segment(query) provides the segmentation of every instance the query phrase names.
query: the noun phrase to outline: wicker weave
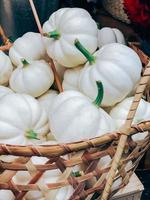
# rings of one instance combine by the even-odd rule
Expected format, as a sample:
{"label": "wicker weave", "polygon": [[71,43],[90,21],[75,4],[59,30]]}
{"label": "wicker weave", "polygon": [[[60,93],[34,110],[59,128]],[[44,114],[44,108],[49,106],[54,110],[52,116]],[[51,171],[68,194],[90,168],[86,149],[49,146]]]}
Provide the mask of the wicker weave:
{"label": "wicker weave", "polygon": [[[139,55],[143,63],[143,74],[136,92],[135,97],[128,115],[125,125],[118,131],[106,134],[104,136],[93,138],[93,139],[66,144],[31,146],[20,146],[0,144],[0,155],[13,155],[18,156],[15,161],[8,163],[0,161],[0,168],[1,172],[0,177],[0,189],[10,189],[14,194],[16,200],[24,199],[25,196],[28,191],[37,190],[41,191],[44,196],[49,191],[51,191],[52,198],[50,199],[54,200],[58,188],[71,185],[75,190],[69,199],[71,200],[84,199],[88,200],[93,199],[99,199],[106,200],[129,182],[129,179],[133,173],[142,157],[149,147],[150,135],[149,133],[146,138],[140,141],[136,142],[133,141],[131,136],[139,132],[150,131],[150,121],[142,122],[136,125],[132,125],[132,121],[143,92],[149,101],[149,88],[148,83],[150,75],[150,62],[148,57],[136,46],[130,44]],[[39,184],[38,181],[46,170],[59,169],[62,173],[58,182],[45,184]],[[14,183],[13,178],[18,171],[28,171],[32,177],[28,184],[23,185]],[[48,157],[48,160],[45,164],[35,165],[30,161],[32,156]],[[100,167],[99,162],[102,159],[107,157],[105,156],[110,156],[113,161],[107,166]],[[78,177],[75,177],[72,172],[74,166],[82,166],[82,171]],[[121,180],[121,184],[114,190],[111,191],[112,184],[118,180]],[[11,46],[11,45],[6,36],[3,41]]]}

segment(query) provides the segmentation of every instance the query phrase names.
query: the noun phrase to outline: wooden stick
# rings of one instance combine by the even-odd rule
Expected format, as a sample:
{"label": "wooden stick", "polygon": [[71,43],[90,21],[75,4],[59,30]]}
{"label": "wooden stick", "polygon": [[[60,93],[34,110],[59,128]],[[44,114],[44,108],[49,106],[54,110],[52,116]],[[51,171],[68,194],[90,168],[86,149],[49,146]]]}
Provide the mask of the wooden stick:
{"label": "wooden stick", "polygon": [[4,31],[1,25],[0,26],[0,35],[2,39],[2,40],[5,45],[1,46],[0,45],[0,50],[5,51],[9,50],[12,45],[12,44],[9,40]]}
{"label": "wooden stick", "polygon": [[43,34],[43,32],[41,24],[36,10],[33,0],[29,0],[30,5],[33,13],[34,17],[35,20],[39,31],[42,36]]}
{"label": "wooden stick", "polygon": [[[38,29],[41,35],[43,35],[43,32],[42,27],[40,22],[39,17],[37,13],[37,11],[34,4],[33,0],[29,0],[30,5],[35,19]],[[56,82],[59,92],[63,92],[63,90],[60,78],[58,74],[54,63],[52,59],[50,57],[50,61],[51,65],[50,65],[52,69],[54,74],[54,78]]]}
{"label": "wooden stick", "polygon": [[9,43],[9,44],[2,46],[0,46],[0,50],[3,51],[8,51],[12,45],[12,43]]}
{"label": "wooden stick", "polygon": [[1,25],[0,26],[0,35],[2,38],[3,43],[6,44],[7,44],[9,40],[6,35]]}
{"label": "wooden stick", "polygon": [[129,134],[128,133],[128,129],[130,129],[132,122],[141,99],[144,91],[149,81],[150,75],[150,60],[146,67],[142,78],[141,79],[138,87],[135,94],[134,99],[127,117],[126,122],[122,128],[121,131],[122,134],[119,140],[119,141],[115,155],[113,159],[112,165],[109,174],[108,179],[107,179],[105,187],[101,197],[101,200],[106,200],[108,199],[113,181],[120,162],[120,160],[122,156],[126,142]]}
{"label": "wooden stick", "polygon": [[49,63],[51,66],[52,70],[54,74],[54,78],[56,82],[59,92],[63,92],[62,84],[61,83],[60,78],[56,70],[56,69],[53,59],[50,59],[50,63]]}

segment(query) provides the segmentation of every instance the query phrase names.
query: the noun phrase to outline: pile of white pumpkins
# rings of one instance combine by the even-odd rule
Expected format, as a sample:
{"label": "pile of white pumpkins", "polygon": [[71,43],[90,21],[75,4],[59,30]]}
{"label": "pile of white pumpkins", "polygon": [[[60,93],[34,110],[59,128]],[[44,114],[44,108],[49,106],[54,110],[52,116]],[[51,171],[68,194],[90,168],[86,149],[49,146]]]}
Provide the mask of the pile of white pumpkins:
{"label": "pile of white pumpkins", "polygon": [[[124,37],[120,30],[107,27],[98,30],[96,22],[92,18],[86,10],[78,8],[62,8],[55,12],[50,16],[49,20],[44,23],[43,27],[44,37],[38,33],[28,32],[16,40],[9,51],[9,56],[0,51],[0,143],[20,145],[43,144],[51,144],[71,142],[88,139],[106,134],[118,129],[124,123],[131,104],[133,99],[134,92],[141,77],[142,65],[139,57],[132,49],[126,46]],[[74,190],[71,186],[67,186],[60,189],[50,191],[45,194],[37,191],[28,192],[25,197],[26,200],[67,200]],[[145,120],[150,119],[150,104],[142,99],[134,119],[134,124]],[[52,170],[44,173],[38,183],[51,183],[67,178],[68,174],[64,175],[58,170]],[[54,89],[54,75],[49,63],[49,57],[53,59],[55,64],[56,69],[60,77],[64,91],[60,93]],[[29,172],[20,171],[13,178],[14,183],[19,184],[27,184],[31,178]],[[1,200],[14,200],[15,198],[12,192],[8,190],[0,190]],[[103,167],[111,163],[111,158],[107,156],[100,160],[98,166]],[[32,157],[33,164],[42,164],[47,162],[47,158]],[[11,162],[18,158],[14,156],[0,156],[0,160],[4,162]],[[134,142],[143,139],[147,134],[139,133],[133,137]],[[81,171],[81,166],[76,166],[70,170],[75,171]],[[120,182],[118,181],[113,187],[117,186]]]}

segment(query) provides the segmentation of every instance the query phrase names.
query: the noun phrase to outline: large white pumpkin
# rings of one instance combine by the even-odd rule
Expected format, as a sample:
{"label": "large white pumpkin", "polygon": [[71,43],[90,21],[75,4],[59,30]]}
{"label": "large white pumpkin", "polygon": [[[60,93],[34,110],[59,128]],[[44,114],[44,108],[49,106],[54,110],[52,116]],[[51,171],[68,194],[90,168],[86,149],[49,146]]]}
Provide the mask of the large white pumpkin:
{"label": "large white pumpkin", "polygon": [[13,191],[7,190],[0,190],[0,200],[15,200],[15,197],[13,193],[11,192]]}
{"label": "large white pumpkin", "polygon": [[100,86],[98,95],[95,101],[92,103],[91,99],[90,99],[81,93],[80,92],[71,90],[62,92],[56,97],[51,110],[50,111],[49,116],[49,120],[52,134],[53,134],[56,139],[60,142],[72,142],[80,140],[88,139],[97,136],[99,136],[108,132],[114,130],[114,124],[112,119],[111,118],[105,111],[98,107],[99,104],[101,100],[101,88]]}
{"label": "large white pumpkin", "polygon": [[79,91],[79,85],[78,85],[80,73],[81,73],[83,66],[78,66],[78,67],[71,69],[67,69],[64,74],[64,79],[62,83],[63,89],[66,90],[75,90]]}
{"label": "large white pumpkin", "polygon": [[[112,106],[124,99],[135,87],[138,82],[139,82],[141,74],[142,66],[140,59],[136,53],[130,48],[124,45],[118,43],[109,44],[104,46],[93,55],[89,55],[86,51],[86,55],[90,62],[87,62],[85,66],[80,75],[79,82],[79,88],[81,92],[88,96],[92,99],[96,99],[97,92],[96,81],[102,81],[104,88],[104,97],[102,102],[102,106]],[[82,45],[76,40],[76,45],[82,52]]]}
{"label": "large white pumpkin", "polygon": [[23,64],[16,68],[11,75],[9,83],[10,83],[10,87],[15,91],[19,93],[24,93],[29,94],[32,96],[37,97],[41,95],[47,91],[53,83],[54,81],[54,77],[53,72],[48,63],[45,62],[47,61],[41,60],[37,61],[33,61],[30,63],[29,63],[25,60],[23,60]]}
{"label": "large white pumpkin", "polygon": [[49,90],[41,96],[38,98],[38,100],[41,106],[43,107],[47,114],[49,114],[49,112],[52,107],[52,105],[55,100],[55,98],[58,94],[59,93],[55,90],[49,89],[51,90]]}
{"label": "large white pumpkin", "polygon": [[98,31],[98,47],[100,48],[105,45],[107,44],[114,43],[118,43],[125,44],[125,39],[123,34],[119,29],[107,27],[105,27],[99,30]]}
{"label": "large white pumpkin", "polygon": [[1,98],[6,95],[9,94],[13,93],[13,91],[9,88],[4,86],[0,86],[0,98]]}
{"label": "large white pumpkin", "polygon": [[41,139],[41,141],[44,140],[49,131],[47,116],[45,112],[39,104],[37,100],[30,96],[25,94],[18,94],[12,93],[14,94],[9,94],[0,99],[0,111],[1,109],[0,116],[0,143],[13,144],[17,144],[21,145],[28,144],[32,144],[36,138]]}
{"label": "large white pumpkin", "polygon": [[[118,129],[124,124],[126,119],[131,105],[133,101],[134,97],[131,97],[127,98],[120,103],[115,106],[110,112],[110,116],[114,119],[116,126]],[[136,112],[136,114],[133,120],[133,124],[136,124],[146,120],[149,120],[150,118],[150,103],[146,102],[145,100],[141,99],[140,103]],[[132,136],[133,140],[136,141],[140,140],[145,138],[147,134],[147,132],[143,133],[137,133],[137,134]]]}
{"label": "large white pumpkin", "polygon": [[29,61],[37,60],[45,58],[46,52],[45,46],[44,43],[45,43],[44,40],[40,34],[41,33],[28,32],[23,35],[23,36],[19,38],[14,42],[12,47],[10,48],[9,52],[9,56],[12,62],[15,66],[19,66],[17,65],[21,64],[21,59],[25,59]]}
{"label": "large white pumpkin", "polygon": [[80,39],[80,40],[88,50],[92,53],[96,50],[97,46],[97,33],[98,31],[97,26],[95,22],[87,11],[83,9],[79,8],[61,8],[55,12],[50,16],[49,20],[45,22],[43,26],[43,30],[46,36],[50,38],[46,45],[47,47],[47,51],[48,55],[62,65],[66,66],[67,67],[75,67],[86,62],[86,60],[82,54],[74,47],[74,41],[76,38]]}
{"label": "large white pumpkin", "polygon": [[0,85],[7,85],[9,81],[9,79],[13,70],[13,67],[9,57],[2,51],[0,51]]}

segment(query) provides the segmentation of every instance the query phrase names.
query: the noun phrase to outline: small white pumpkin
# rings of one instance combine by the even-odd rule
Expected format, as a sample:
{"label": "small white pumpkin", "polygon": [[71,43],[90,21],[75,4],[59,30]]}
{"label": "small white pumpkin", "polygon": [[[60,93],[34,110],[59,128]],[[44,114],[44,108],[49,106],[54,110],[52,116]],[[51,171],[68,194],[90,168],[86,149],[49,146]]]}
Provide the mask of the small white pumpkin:
{"label": "small white pumpkin", "polygon": [[15,200],[15,197],[13,193],[11,192],[13,191],[7,190],[0,190],[0,200]]}
{"label": "small white pumpkin", "polygon": [[6,95],[9,94],[13,93],[13,91],[9,88],[4,86],[0,86],[0,98],[1,98]]}
{"label": "small white pumpkin", "polygon": [[[0,86],[0,99],[6,95],[11,94],[14,92],[9,88],[4,86]],[[18,157],[14,156],[8,155],[10,156],[1,155],[0,158],[1,161],[6,162],[11,162],[13,161]]]}
{"label": "small white pumpkin", "polygon": [[25,60],[22,60],[23,64],[16,68],[11,75],[9,83],[10,83],[10,87],[15,91],[19,93],[24,93],[29,94],[34,97],[37,97],[41,95],[47,91],[53,83],[54,81],[54,76],[52,70],[47,62],[43,60],[35,61],[31,61],[33,62],[29,63]]}
{"label": "small white pumpkin", "polygon": [[[118,129],[124,124],[126,119],[131,105],[134,97],[130,97],[128,98],[127,98],[120,103],[115,106],[110,112],[111,117],[114,119],[116,126]],[[145,120],[149,120],[150,118],[150,103],[146,102],[145,100],[141,99],[140,103],[136,112],[136,114],[133,120],[133,124],[136,124]],[[143,133],[137,133],[137,134],[132,136],[133,140],[136,141],[144,139],[147,135],[147,132]]]}
{"label": "small white pumpkin", "polygon": [[79,87],[78,85],[80,73],[81,73],[83,66],[81,66],[71,69],[67,69],[64,74],[64,79],[62,85],[64,90],[75,90],[79,91]]}
{"label": "small white pumpkin", "polygon": [[14,42],[12,47],[10,48],[9,52],[9,56],[12,62],[15,66],[17,66],[21,64],[21,60],[24,59],[28,60],[29,61],[37,60],[45,58],[46,52],[45,46],[44,43],[44,38],[39,34],[41,33],[28,32],[23,35],[23,36],[19,38]]}
{"label": "small white pumpkin", "polygon": [[47,51],[48,55],[62,65],[66,67],[75,67],[86,62],[86,60],[84,56],[74,47],[74,40],[78,37],[85,47],[92,53],[96,50],[97,46],[97,35],[98,31],[97,26],[95,22],[87,11],[83,9],[79,8],[61,8],[55,12],[50,16],[49,20],[45,22],[43,26],[43,30],[45,34],[49,39],[47,46]]}
{"label": "small white pumpkin", "polygon": [[44,94],[38,98],[38,100],[40,104],[43,108],[43,110],[44,108],[46,112],[48,115],[50,110],[52,106],[52,105],[55,100],[55,98],[58,94],[59,93],[55,90],[49,89],[51,90],[49,90]]}
{"label": "small white pumpkin", "polygon": [[132,90],[136,85],[140,79],[141,74],[142,66],[140,59],[136,53],[130,48],[124,45],[117,43],[109,44],[104,46],[93,55],[89,54],[89,53],[82,45],[77,39],[75,42],[76,47],[86,56],[89,61],[86,64],[80,75],[79,82],[79,88],[81,92],[88,96],[92,99],[95,99],[97,94],[96,81],[102,81],[104,88],[104,97],[102,102],[102,106],[107,107],[112,106],[124,99]]}
{"label": "small white pumpkin", "polygon": [[61,93],[56,97],[49,114],[49,121],[52,133],[58,142],[72,142],[80,140],[88,139],[97,136],[99,136],[108,132],[114,130],[114,124],[112,119],[111,118],[105,111],[98,107],[102,99],[103,93],[102,84],[97,82],[98,90],[98,94],[96,100],[92,103],[91,99],[90,99],[81,93],[77,91],[72,91],[72,90]]}
{"label": "small white pumpkin", "polygon": [[123,34],[119,29],[107,27],[105,27],[99,30],[98,31],[98,47],[100,48],[105,45],[107,44],[114,43],[118,43],[125,44],[125,39]]}
{"label": "small white pumpkin", "polygon": [[13,70],[13,67],[9,57],[2,51],[0,51],[0,85],[7,85],[9,81],[9,79]]}
{"label": "small white pumpkin", "polygon": [[25,94],[18,94],[12,93],[14,94],[9,94],[0,99],[0,111],[1,109],[0,116],[0,143],[9,144],[17,144],[21,145],[30,144],[34,143],[34,139],[39,139],[44,140],[48,132],[49,132],[49,128],[47,116],[44,110],[42,109],[37,100],[30,96]]}

